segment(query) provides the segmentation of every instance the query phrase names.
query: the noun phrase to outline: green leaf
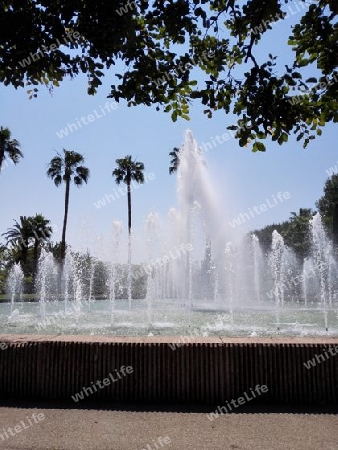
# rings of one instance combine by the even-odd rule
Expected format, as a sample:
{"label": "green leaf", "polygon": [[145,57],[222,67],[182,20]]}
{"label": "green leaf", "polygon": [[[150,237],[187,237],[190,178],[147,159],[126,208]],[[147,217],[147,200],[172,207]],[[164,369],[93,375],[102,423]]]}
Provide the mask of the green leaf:
{"label": "green leaf", "polygon": [[252,150],[253,152],[262,151],[262,152],[266,151],[266,149],[265,145],[261,142],[255,142],[253,146],[253,150]]}

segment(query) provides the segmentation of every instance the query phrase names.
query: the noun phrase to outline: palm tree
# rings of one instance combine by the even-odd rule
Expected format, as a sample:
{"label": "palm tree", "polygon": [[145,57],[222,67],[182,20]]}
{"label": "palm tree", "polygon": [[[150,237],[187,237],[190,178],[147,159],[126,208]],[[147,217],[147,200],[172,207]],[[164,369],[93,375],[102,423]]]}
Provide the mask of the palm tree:
{"label": "palm tree", "polygon": [[20,143],[15,139],[11,139],[11,133],[9,129],[1,127],[0,130],[0,173],[1,171],[2,165],[7,155],[11,161],[15,164],[17,164],[23,156],[23,155],[20,149]]}
{"label": "palm tree", "polygon": [[53,231],[50,225],[50,220],[48,220],[41,214],[36,214],[36,216],[29,218],[31,222],[32,232],[33,237],[34,241],[34,271],[36,272],[39,255],[39,251],[42,243],[49,241]]}
{"label": "palm tree", "polygon": [[128,283],[127,281],[128,291],[129,309],[131,309],[131,264],[131,195],[131,186],[132,180],[140,184],[144,184],[144,164],[141,162],[133,161],[131,155],[128,155],[123,158],[116,160],[117,166],[112,172],[112,176],[115,177],[115,180],[118,185],[122,182],[126,183],[127,188],[128,204],[128,274],[127,272]]}
{"label": "palm tree", "polygon": [[179,164],[179,148],[175,147],[169,154],[170,158],[171,156],[171,160],[170,162],[171,166],[169,168],[169,173],[170,175],[176,172],[177,172]]}
{"label": "palm tree", "polygon": [[84,157],[80,154],[76,152],[63,149],[64,155],[58,155],[53,158],[50,163],[47,172],[47,176],[53,180],[55,185],[59,187],[63,181],[66,185],[65,194],[65,205],[63,226],[61,246],[61,255],[60,253],[61,260],[64,260],[66,249],[66,232],[68,215],[70,187],[71,181],[78,187],[82,186],[83,182],[87,183],[90,173],[89,169],[83,166],[84,161]]}
{"label": "palm tree", "polygon": [[1,234],[6,238],[6,245],[11,245],[15,249],[19,251],[19,260],[21,260],[23,264],[27,263],[28,248],[31,241],[32,235],[31,221],[28,217],[24,216],[20,216],[19,222],[14,220],[15,223],[13,227],[8,229],[5,233]]}
{"label": "palm tree", "polygon": [[112,176],[115,177],[115,180],[118,185],[122,182],[127,185],[128,207],[128,231],[130,236],[131,230],[131,182],[134,181],[137,183],[142,184],[144,183],[144,173],[143,175],[144,168],[144,164],[141,162],[133,161],[131,155],[128,155],[123,158],[115,160],[118,167],[112,171]]}
{"label": "palm tree", "polygon": [[320,199],[316,201],[316,206],[322,218],[325,227],[327,232],[331,235],[337,236],[338,232],[337,218],[338,190],[338,174],[334,174],[326,180],[324,187],[324,191],[323,195]]}
{"label": "palm tree", "polygon": [[22,261],[23,266],[27,270],[28,251],[32,243],[34,250],[33,255],[34,267],[33,272],[36,271],[37,264],[41,243],[48,241],[52,234],[52,229],[49,225],[50,221],[46,219],[42,214],[37,214],[33,217],[20,216],[19,222],[15,220],[15,225],[2,235],[6,237],[6,243],[11,245],[17,260]]}

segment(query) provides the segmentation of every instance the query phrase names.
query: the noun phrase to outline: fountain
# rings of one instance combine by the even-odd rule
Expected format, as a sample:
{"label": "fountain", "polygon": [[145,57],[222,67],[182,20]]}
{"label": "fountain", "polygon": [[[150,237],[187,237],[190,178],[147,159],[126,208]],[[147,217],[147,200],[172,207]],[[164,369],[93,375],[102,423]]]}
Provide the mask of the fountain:
{"label": "fountain", "polygon": [[[223,217],[217,210],[217,204],[203,155],[191,133],[187,130],[184,144],[178,154],[179,161],[177,179],[178,207],[170,209],[164,222],[156,213],[150,213],[147,219],[144,236],[125,235],[121,222],[114,221],[111,242],[104,242],[100,237],[97,241],[101,250],[95,258],[89,254],[85,255],[68,250],[61,273],[52,255],[42,249],[38,266],[36,293],[39,303],[24,304],[18,301],[21,290],[22,273],[19,265],[13,266],[8,279],[12,315],[14,302],[20,314],[21,321],[12,321],[10,330],[4,305],[0,303],[0,323],[5,331],[33,333],[37,331],[80,334],[135,335],[223,335],[234,336],[309,335],[338,334],[338,268],[332,245],[324,230],[319,213],[311,220],[312,249],[309,257],[300,262],[286,245],[281,235],[273,231],[271,252],[265,256],[256,235],[233,236],[227,231],[221,233]],[[142,244],[142,260],[137,262],[131,259],[135,239]],[[124,261],[121,253],[123,241],[128,247],[128,259]],[[104,254],[101,249],[109,249],[109,256]]]}
{"label": "fountain", "polygon": [[[300,261],[277,231],[273,231],[271,250],[263,250],[257,236],[224,229],[207,168],[196,142],[189,131],[179,154],[177,181],[178,207],[169,209],[166,221],[153,212],[148,215],[143,236],[127,233],[120,222],[114,221],[110,239],[96,237],[94,247],[85,253],[73,252],[68,247],[62,268],[46,250],[41,251],[36,278],[36,302],[20,302],[23,276],[19,264],[12,267],[8,279],[8,293],[11,299],[11,316],[6,303],[0,303],[0,324],[3,334],[0,340],[0,398],[21,399],[68,400],[86,386],[91,386],[94,380],[102,380],[119,367],[133,367],[132,374],[114,385],[113,389],[94,391],[91,400],[107,401],[111,405],[115,402],[218,405],[224,404],[224,398],[238,398],[239,393],[248,392],[253,386],[266,385],[269,389],[263,400],[269,404],[316,405],[337,404],[338,390],[335,376],[338,372],[338,357],[333,357],[338,351],[338,276],[337,261],[331,241],[326,235],[319,214],[313,217],[310,228],[311,248],[306,258]],[[312,361],[321,365],[319,370],[310,368]]]}

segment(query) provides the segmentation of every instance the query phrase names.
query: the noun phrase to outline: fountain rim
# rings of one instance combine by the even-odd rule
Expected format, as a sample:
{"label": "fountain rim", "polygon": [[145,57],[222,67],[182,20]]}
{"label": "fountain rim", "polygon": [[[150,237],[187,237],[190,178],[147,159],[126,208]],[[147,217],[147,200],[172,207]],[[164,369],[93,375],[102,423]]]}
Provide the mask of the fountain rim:
{"label": "fountain rim", "polygon": [[104,343],[139,344],[178,344],[182,345],[201,344],[217,344],[224,345],[231,344],[258,345],[262,344],[281,345],[297,344],[302,345],[332,344],[338,346],[338,336],[320,336],[310,337],[288,336],[258,337],[238,337],[216,336],[207,337],[175,336],[131,336],[81,335],[41,335],[19,334],[0,334],[0,343],[12,344],[17,344],[29,342],[67,342],[90,343]]}

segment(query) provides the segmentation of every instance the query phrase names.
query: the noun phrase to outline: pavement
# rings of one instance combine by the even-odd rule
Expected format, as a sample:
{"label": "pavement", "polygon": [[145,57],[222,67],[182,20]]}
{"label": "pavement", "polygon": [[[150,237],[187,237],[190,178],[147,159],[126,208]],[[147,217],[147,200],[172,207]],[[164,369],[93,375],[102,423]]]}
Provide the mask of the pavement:
{"label": "pavement", "polygon": [[153,407],[141,408],[128,406],[124,407],[102,408],[98,405],[75,408],[71,405],[41,404],[21,404],[0,404],[0,450],[177,450],[338,450],[338,410],[334,408],[301,410],[275,409],[268,407],[257,409],[244,408],[235,413],[221,415],[210,422],[207,416],[214,408],[196,411],[191,410]]}

